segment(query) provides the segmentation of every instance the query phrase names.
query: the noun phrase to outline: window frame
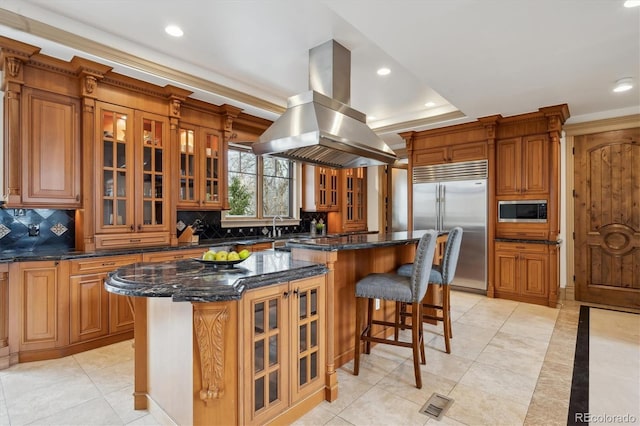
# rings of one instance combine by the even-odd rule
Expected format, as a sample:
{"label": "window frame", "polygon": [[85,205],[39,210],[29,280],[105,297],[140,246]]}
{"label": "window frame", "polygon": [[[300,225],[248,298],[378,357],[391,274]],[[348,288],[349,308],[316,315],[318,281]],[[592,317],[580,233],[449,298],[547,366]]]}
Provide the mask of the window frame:
{"label": "window frame", "polygon": [[[264,156],[253,153],[250,147],[234,143],[229,143],[228,150],[232,150],[250,153],[256,156],[256,215],[251,217],[243,216],[233,216],[228,214],[229,210],[222,210],[221,225],[226,228],[254,226],[272,226],[274,218],[274,216],[263,216],[263,208],[264,160]],[[290,159],[291,163],[292,161],[290,199],[292,216],[288,217],[283,217],[283,221],[277,220],[278,226],[296,226],[300,224],[301,192],[301,176],[302,178],[301,164]],[[230,172],[228,166],[229,156],[227,156],[227,179],[226,184],[229,185],[229,176]]]}

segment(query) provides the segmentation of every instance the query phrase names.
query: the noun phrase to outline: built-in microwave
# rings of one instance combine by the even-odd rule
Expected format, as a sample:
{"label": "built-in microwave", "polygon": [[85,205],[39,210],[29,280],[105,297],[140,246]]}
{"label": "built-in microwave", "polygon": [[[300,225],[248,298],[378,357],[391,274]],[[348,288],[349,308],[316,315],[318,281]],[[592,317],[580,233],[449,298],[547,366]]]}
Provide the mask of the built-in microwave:
{"label": "built-in microwave", "polygon": [[547,200],[526,200],[508,201],[504,200],[502,201],[498,201],[498,222],[518,222],[541,223],[547,223]]}

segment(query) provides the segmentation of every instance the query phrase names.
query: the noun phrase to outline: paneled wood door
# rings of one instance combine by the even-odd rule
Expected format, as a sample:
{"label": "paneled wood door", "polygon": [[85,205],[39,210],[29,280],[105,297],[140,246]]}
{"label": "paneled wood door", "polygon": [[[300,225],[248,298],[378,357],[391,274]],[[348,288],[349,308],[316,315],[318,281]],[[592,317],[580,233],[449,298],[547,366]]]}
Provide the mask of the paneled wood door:
{"label": "paneled wood door", "polygon": [[579,136],[575,137],[575,244],[576,300],[640,309],[640,128],[634,128]]}

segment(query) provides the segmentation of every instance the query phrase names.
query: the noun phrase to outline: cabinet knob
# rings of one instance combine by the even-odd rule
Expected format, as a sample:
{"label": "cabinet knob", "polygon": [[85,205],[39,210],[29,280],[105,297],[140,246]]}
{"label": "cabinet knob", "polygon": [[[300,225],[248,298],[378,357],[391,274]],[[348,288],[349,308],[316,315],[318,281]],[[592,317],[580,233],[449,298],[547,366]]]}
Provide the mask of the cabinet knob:
{"label": "cabinet knob", "polygon": [[283,294],[283,296],[286,300],[287,299],[289,295],[289,291],[285,291]]}
{"label": "cabinet knob", "polygon": [[142,229],[142,226],[141,225],[137,225],[138,232],[139,231],[143,230]]}
{"label": "cabinet knob", "polygon": [[133,231],[134,231],[134,225],[132,225],[134,224],[130,225],[130,230]]}
{"label": "cabinet knob", "polygon": [[76,201],[80,201],[80,196],[78,193],[75,198]]}

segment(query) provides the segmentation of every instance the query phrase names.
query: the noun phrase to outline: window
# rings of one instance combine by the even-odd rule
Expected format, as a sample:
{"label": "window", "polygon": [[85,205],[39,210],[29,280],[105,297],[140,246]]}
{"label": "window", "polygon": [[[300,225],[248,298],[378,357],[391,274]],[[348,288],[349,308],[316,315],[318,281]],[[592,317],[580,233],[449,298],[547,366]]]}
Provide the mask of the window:
{"label": "window", "polygon": [[226,215],[226,219],[230,220],[253,219],[269,219],[277,215],[294,219],[294,177],[295,163],[287,159],[257,156],[250,151],[238,147],[230,146],[228,154],[228,188],[230,208]]}

